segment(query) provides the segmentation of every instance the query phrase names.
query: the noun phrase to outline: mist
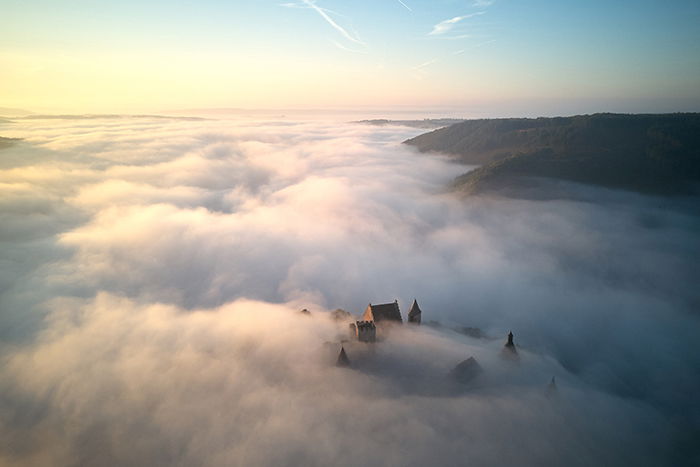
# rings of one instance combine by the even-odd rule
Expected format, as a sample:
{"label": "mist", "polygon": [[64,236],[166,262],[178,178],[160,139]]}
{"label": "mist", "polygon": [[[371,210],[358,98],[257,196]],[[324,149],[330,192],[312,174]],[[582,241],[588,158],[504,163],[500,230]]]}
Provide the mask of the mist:
{"label": "mist", "polygon": [[[697,198],[661,198],[566,183],[570,197],[544,200],[489,197],[460,198],[446,189],[452,179],[469,169],[441,156],[421,154],[399,143],[423,130],[393,125],[380,127],[337,121],[218,117],[214,120],[100,118],[19,120],[0,124],[0,136],[24,139],[0,153],[0,463],[8,465],[396,465],[690,465],[698,460],[700,361],[700,288],[700,221]],[[333,366],[342,341],[348,339],[347,323],[332,318],[337,307],[359,316],[368,303],[398,302],[404,318],[414,297],[421,304],[424,325],[397,327],[371,348],[359,343],[345,343],[351,369]],[[471,385],[457,384],[447,376],[456,365],[472,355],[484,371]],[[503,359],[501,353],[507,332],[514,332],[519,359]],[[479,328],[482,338],[457,332],[464,327]],[[546,391],[555,376],[557,392]]]}

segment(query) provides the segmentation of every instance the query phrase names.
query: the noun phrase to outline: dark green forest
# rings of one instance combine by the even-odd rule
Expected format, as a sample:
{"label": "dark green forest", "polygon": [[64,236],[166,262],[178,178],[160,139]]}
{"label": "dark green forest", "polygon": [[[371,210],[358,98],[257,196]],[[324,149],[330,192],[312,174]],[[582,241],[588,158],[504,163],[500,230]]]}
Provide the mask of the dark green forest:
{"label": "dark green forest", "polygon": [[455,188],[469,194],[483,192],[506,185],[518,177],[548,177],[647,193],[671,195],[692,193],[696,183],[700,181],[700,113],[672,114],[600,114],[566,117],[529,119],[521,118],[469,120],[421,135],[405,142],[425,152],[435,151],[451,155],[459,162],[480,167],[455,179]]}

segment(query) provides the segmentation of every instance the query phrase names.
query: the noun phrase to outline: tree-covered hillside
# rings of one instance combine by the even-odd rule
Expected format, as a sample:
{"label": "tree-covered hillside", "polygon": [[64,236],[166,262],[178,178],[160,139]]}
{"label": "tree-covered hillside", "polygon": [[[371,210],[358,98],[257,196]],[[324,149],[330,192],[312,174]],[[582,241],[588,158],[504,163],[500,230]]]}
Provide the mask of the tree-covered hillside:
{"label": "tree-covered hillside", "polygon": [[457,188],[468,193],[480,192],[500,186],[518,176],[548,177],[651,193],[671,194],[688,192],[694,182],[700,181],[700,114],[625,115],[621,114],[597,114],[593,115],[553,118],[470,120],[428,133],[406,141],[422,151],[437,151],[453,155],[462,163],[482,166],[456,179]]}

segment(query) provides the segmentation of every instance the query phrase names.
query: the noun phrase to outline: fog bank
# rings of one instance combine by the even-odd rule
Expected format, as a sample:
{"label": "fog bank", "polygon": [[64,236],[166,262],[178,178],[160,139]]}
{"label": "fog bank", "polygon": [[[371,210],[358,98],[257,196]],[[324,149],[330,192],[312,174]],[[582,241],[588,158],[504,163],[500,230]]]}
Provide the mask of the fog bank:
{"label": "fog bank", "polygon": [[[422,130],[397,126],[376,127],[338,122],[234,119],[205,121],[116,119],[18,121],[0,124],[0,136],[24,138],[18,145],[0,151],[0,363],[0,462],[9,465],[358,465],[500,465],[506,462],[527,465],[690,465],[696,459],[700,408],[694,393],[700,382],[700,291],[694,285],[700,272],[700,223],[694,199],[670,200],[575,185],[577,199],[540,201],[491,198],[458,199],[444,189],[465,168],[398,144]],[[424,319],[442,325],[397,329],[370,352],[357,344],[345,344],[352,369],[335,368],[327,359],[347,336],[346,324],[334,322],[328,312],[338,307],[359,314],[367,304],[398,300],[404,317],[414,297],[420,302]],[[484,370],[474,385],[458,386],[446,376],[456,364],[473,355]],[[514,331],[520,358],[516,364],[499,357],[507,331]],[[487,338],[470,337],[451,330],[461,326],[479,327]],[[557,396],[547,396],[547,384],[556,376]]]}

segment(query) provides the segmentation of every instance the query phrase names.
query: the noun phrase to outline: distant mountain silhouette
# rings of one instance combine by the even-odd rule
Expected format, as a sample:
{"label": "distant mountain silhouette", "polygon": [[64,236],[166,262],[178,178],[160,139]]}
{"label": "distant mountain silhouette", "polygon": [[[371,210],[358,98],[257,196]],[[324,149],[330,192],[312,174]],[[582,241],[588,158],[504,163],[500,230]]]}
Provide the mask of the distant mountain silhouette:
{"label": "distant mountain silhouette", "polygon": [[432,129],[445,127],[459,122],[463,122],[465,119],[443,118],[438,119],[408,120],[375,119],[355,121],[350,123],[357,123],[377,126],[394,125],[398,125],[426,129]]}
{"label": "distant mountain silhouette", "polygon": [[20,140],[16,138],[12,138],[0,137],[0,149],[6,148],[11,146],[15,144],[15,143]]}
{"label": "distant mountain silhouette", "polygon": [[27,110],[15,108],[0,107],[0,116],[9,117],[13,117],[24,116],[33,114],[33,112]]}
{"label": "distant mountain silhouette", "polygon": [[528,119],[522,118],[470,120],[433,131],[405,141],[423,151],[436,151],[454,155],[459,162],[482,166],[457,178],[454,184],[455,189],[468,194],[485,192],[519,182],[526,177],[547,177],[655,194],[681,194],[691,192],[694,183],[700,182],[700,114],[696,113],[672,114],[600,114],[566,117]]}
{"label": "distant mountain silhouette", "polygon": [[57,114],[33,114],[31,115],[16,117],[14,119],[23,120],[86,120],[109,119],[153,119],[174,120],[193,121],[210,120],[206,118],[190,116],[177,116],[142,114]]}

